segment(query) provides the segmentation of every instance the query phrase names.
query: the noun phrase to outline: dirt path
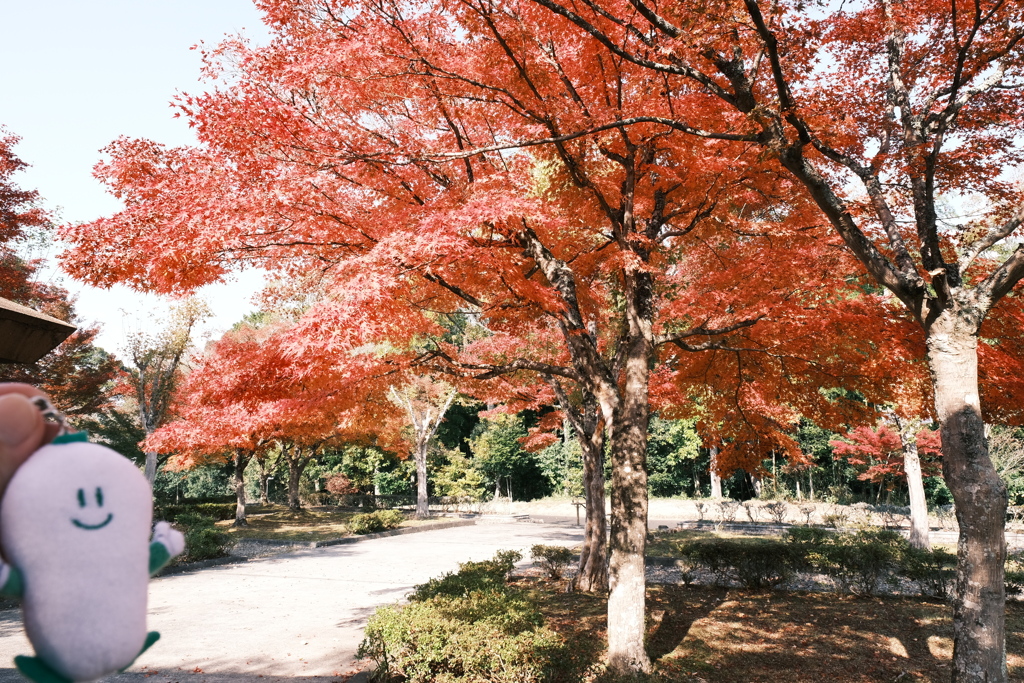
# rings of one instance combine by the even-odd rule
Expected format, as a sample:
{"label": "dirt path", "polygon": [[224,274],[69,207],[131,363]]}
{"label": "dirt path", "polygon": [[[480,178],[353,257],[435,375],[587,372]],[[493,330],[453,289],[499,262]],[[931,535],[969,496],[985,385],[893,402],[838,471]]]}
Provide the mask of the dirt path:
{"label": "dirt path", "polygon": [[[316,549],[155,579],[150,585],[149,628],[160,631],[163,639],[137,661],[128,673],[108,679],[113,683],[145,682],[222,683],[249,681],[300,680],[341,681],[359,668],[353,660],[366,620],[377,606],[401,600],[414,585],[457,568],[459,562],[488,559],[499,549],[517,549],[528,558],[530,546],[538,543],[570,545],[582,542],[582,530],[569,524],[481,523],[474,526],[445,529]],[[22,680],[12,666],[13,656],[33,652],[22,631],[19,610],[0,610],[0,682]]]}

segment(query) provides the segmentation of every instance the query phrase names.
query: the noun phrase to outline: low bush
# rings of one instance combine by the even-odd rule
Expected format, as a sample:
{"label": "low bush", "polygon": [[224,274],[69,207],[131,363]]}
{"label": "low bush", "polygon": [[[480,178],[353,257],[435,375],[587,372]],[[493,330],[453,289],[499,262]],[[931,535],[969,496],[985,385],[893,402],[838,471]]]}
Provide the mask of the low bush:
{"label": "low bush", "polygon": [[347,523],[349,530],[354,534],[359,535],[383,531],[396,528],[404,522],[405,518],[401,512],[396,510],[380,510],[372,512],[354,515]]}
{"label": "low bush", "polygon": [[531,558],[539,563],[551,579],[560,579],[566,567],[572,562],[574,555],[573,551],[569,548],[561,546],[541,545],[534,545],[531,549]]}
{"label": "low bush", "polygon": [[[922,595],[944,598],[949,597],[955,576],[955,556],[941,549],[927,551],[914,548],[897,531],[880,529],[866,530],[855,533],[840,533],[817,527],[796,527],[789,529],[782,540],[764,539],[739,539],[714,537],[687,541],[678,546],[688,584],[694,569],[699,568],[711,573],[716,583],[724,585],[738,584],[746,588],[759,589],[774,587],[788,580],[797,572],[821,573],[832,577],[841,588],[859,594],[873,595],[897,583],[900,577],[913,582]],[[1007,559],[1007,590],[1024,589],[1024,554]]]}
{"label": "low bush", "polygon": [[154,512],[154,518],[174,522],[182,515],[198,514],[217,520],[230,520],[235,518],[236,508],[236,503],[224,503],[204,502],[202,503],[189,503],[164,505],[155,507]]}
{"label": "low bush", "polygon": [[787,504],[783,501],[774,501],[764,505],[764,508],[776,524],[783,524],[786,519],[788,511]]}
{"label": "low bush", "polygon": [[507,578],[514,568],[516,562],[522,559],[522,555],[515,551],[499,551],[493,559],[479,562],[468,562],[460,564],[458,572],[445,574],[417,587],[410,598],[416,601],[423,601],[436,596],[463,597],[475,592],[494,591],[504,590],[507,585]]}
{"label": "low bush", "polygon": [[184,553],[177,558],[176,562],[188,562],[221,557],[227,554],[227,550],[230,541],[228,536],[216,528],[214,519],[194,512],[185,512],[177,515],[174,523],[184,534],[186,546]]}
{"label": "low bush", "polygon": [[466,681],[504,683],[530,683],[551,680],[560,662],[566,659],[566,646],[562,638],[553,631],[540,625],[541,614],[525,600],[502,593],[477,593],[464,597],[438,596],[427,601],[380,608],[368,622],[357,656],[372,659],[375,665],[374,681],[400,680],[409,683],[450,683]]}
{"label": "low bush", "polygon": [[793,527],[788,529],[784,537],[788,542],[803,545],[817,545],[830,542],[834,534],[826,529],[815,527],[805,526],[803,527]]}
{"label": "low bush", "polygon": [[799,554],[793,546],[777,541],[765,540],[713,538],[695,540],[682,544],[681,554],[686,562],[694,566],[700,566],[713,573],[717,583],[725,585],[734,580],[744,587],[758,589],[777,586],[792,577],[798,562]]}
{"label": "low bush", "polygon": [[563,638],[545,626],[539,610],[524,594],[508,586],[506,578],[521,554],[504,550],[490,561],[463,563],[457,573],[449,574],[417,587],[408,605],[382,607],[369,619],[358,655],[375,661],[374,680],[413,683],[454,683],[458,681],[520,683],[576,679],[567,669],[570,658]]}
{"label": "low bush", "polygon": [[955,579],[956,556],[940,548],[929,550],[919,549],[908,544],[902,551],[900,574],[915,582],[921,595],[945,599],[950,597]]}

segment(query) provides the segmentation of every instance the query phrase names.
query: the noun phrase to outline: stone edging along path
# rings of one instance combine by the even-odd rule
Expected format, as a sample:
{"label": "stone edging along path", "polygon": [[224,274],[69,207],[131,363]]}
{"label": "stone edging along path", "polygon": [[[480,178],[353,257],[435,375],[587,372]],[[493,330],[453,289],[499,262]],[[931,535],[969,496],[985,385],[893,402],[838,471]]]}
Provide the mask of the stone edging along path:
{"label": "stone edging along path", "polygon": [[[269,539],[247,538],[245,542],[271,546],[286,546],[296,548],[315,548],[354,543],[375,539],[450,528],[474,525],[478,523],[476,519],[467,519],[405,527],[361,535],[311,542],[300,542]],[[249,557],[227,556],[177,565],[168,567],[159,572],[158,576],[163,576],[184,573],[222,565],[249,562]]]}

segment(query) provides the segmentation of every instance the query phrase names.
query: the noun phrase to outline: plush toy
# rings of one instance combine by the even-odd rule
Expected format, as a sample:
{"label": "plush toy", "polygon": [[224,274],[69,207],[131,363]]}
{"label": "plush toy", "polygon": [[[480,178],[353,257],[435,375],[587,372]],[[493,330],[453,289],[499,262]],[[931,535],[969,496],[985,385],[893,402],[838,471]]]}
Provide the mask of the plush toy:
{"label": "plush toy", "polygon": [[37,683],[89,681],[126,668],[159,638],[159,633],[146,631],[148,577],[185,549],[183,535],[163,521],[157,524],[149,544],[152,509],[151,489],[134,463],[104,446],[88,443],[84,433],[61,435],[32,454],[15,473],[0,504],[0,543],[7,563],[0,561],[0,592],[22,598],[25,628],[38,656],[18,656],[14,662],[23,675]]}

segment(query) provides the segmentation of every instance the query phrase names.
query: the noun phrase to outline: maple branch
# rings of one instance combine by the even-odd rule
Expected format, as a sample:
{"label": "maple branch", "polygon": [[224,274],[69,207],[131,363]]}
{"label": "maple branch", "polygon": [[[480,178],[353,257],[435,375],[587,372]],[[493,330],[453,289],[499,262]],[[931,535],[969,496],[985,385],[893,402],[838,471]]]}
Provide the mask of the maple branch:
{"label": "maple branch", "polygon": [[696,327],[684,332],[662,335],[657,336],[654,341],[654,345],[662,345],[668,343],[675,344],[683,339],[695,336],[713,336],[727,334],[743,328],[749,327],[755,324],[767,316],[763,314],[751,319],[743,320],[731,325],[720,328],[706,328],[703,326]]}
{"label": "maple branch", "polygon": [[523,220],[520,238],[527,252],[539,267],[549,282],[559,294],[565,305],[565,319],[569,326],[568,335],[585,331],[585,327],[579,308],[574,274],[571,268],[563,261],[555,257],[541,241],[534,231]]}
{"label": "maple branch", "polygon": [[447,282],[446,280],[430,272],[423,272],[422,275],[425,279],[446,289],[465,301],[474,305],[482,309],[486,308],[485,303],[481,300],[457,286]]}
{"label": "maple branch", "polygon": [[640,0],[629,0],[630,4],[639,11],[642,16],[656,28],[667,35],[672,38],[678,38],[681,34],[680,30],[658,14]]}
{"label": "maple branch", "polygon": [[419,158],[426,160],[454,160],[490,152],[544,145],[569,141],[613,129],[619,129],[642,123],[652,123],[666,126],[695,136],[721,140],[758,142],[760,138],[756,135],[718,133],[695,128],[671,119],[660,117],[640,116],[620,120],[580,131],[539,139],[527,139],[456,152],[429,154]]}
{"label": "maple branch", "polygon": [[555,377],[545,375],[545,379],[552,389],[555,395],[561,409],[577,432],[582,435],[587,434],[586,426],[583,420],[583,416],[579,410],[571,403],[561,384]]}
{"label": "maple branch", "polygon": [[965,272],[970,265],[980,254],[1017,230],[1024,222],[1024,207],[1020,207],[1003,225],[989,231],[978,239],[971,243],[959,261],[960,272]]}
{"label": "maple branch", "polygon": [[1024,244],[1021,244],[1005,262],[976,288],[975,294],[987,297],[992,305],[999,301],[1002,297],[1009,293],[1024,276]]}
{"label": "maple branch", "polygon": [[581,16],[551,0],[532,0],[536,3],[565,18],[588,33],[614,54],[625,60],[643,67],[687,77],[701,84],[722,100],[735,105],[735,98],[708,76],[700,71],[682,64],[670,65],[646,59],[632,54],[615,44],[610,38]]}
{"label": "maple branch", "polygon": [[812,136],[812,145],[826,157],[848,168],[860,178],[866,189],[877,217],[887,235],[890,247],[893,251],[897,267],[909,281],[918,281],[923,286],[914,261],[900,233],[897,222],[889,206],[875,168],[861,163],[850,155],[841,153],[826,145],[815,136]]}
{"label": "maple branch", "polygon": [[805,144],[811,141],[810,135],[806,126],[796,113],[796,105],[782,68],[781,59],[778,48],[778,41],[774,34],[768,27],[760,10],[757,0],[743,0],[749,15],[754,23],[756,31],[765,47],[779,100],[780,112],[785,118],[797,131],[801,142]]}

